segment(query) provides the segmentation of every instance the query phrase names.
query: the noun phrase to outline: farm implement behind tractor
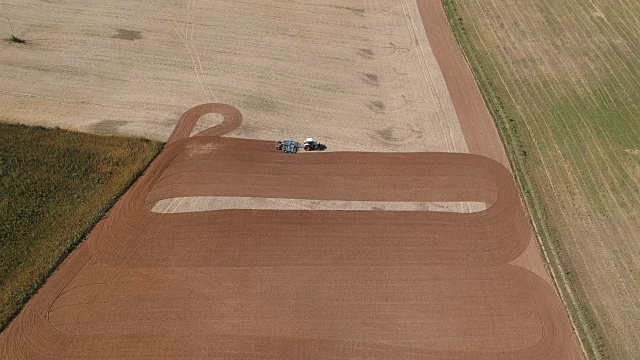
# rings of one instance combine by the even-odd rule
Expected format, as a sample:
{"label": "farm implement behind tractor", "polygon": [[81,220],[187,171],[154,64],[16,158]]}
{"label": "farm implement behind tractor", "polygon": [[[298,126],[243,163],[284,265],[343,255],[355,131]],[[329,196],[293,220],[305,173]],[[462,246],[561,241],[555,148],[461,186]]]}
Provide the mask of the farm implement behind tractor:
{"label": "farm implement behind tractor", "polygon": [[284,152],[285,153],[296,153],[300,145],[297,141],[293,140],[285,140],[281,141],[276,142],[276,149]]}
{"label": "farm implement behind tractor", "polygon": [[320,143],[316,141],[311,138],[308,138],[301,144],[294,140],[285,140],[276,142],[276,149],[284,152],[285,153],[297,153],[298,149],[302,148],[306,151],[322,151],[326,149],[326,145]]}

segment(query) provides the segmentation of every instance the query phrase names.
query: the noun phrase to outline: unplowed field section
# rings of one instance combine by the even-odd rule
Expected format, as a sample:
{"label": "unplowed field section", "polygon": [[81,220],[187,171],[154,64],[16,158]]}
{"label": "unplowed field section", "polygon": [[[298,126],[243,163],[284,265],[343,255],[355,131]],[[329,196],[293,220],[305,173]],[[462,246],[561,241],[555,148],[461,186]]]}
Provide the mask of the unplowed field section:
{"label": "unplowed field section", "polygon": [[[7,0],[2,2],[2,14],[11,18],[16,34],[29,42],[23,46],[0,41],[0,105],[2,116],[22,123],[54,126],[102,134],[139,136],[166,141],[181,114],[195,105],[212,102],[232,104],[246,115],[246,122],[231,135],[235,137],[269,140],[312,136],[330,144],[329,150],[388,151],[467,151],[451,100],[421,23],[415,0],[295,0],[146,0],[134,1],[112,0]],[[2,36],[8,36],[10,29],[3,18]]]}
{"label": "unplowed field section", "polygon": [[[238,125],[239,113],[229,106],[206,105],[186,114],[162,154],[77,250],[65,262],[0,338],[0,355],[7,359],[80,358],[213,358],[298,359],[302,358],[475,359],[570,359],[578,356],[564,310],[549,284],[529,270],[509,264],[526,250],[532,235],[510,172],[497,162],[478,155],[445,153],[327,153],[310,156],[293,156],[275,151],[271,142],[206,136]],[[378,201],[477,201],[489,204],[487,210],[472,214],[422,212],[225,210],[193,213],[161,214],[150,211],[158,200],[174,197],[199,195],[272,197]],[[187,138],[197,117],[210,110],[226,114],[221,127]],[[310,172],[324,175],[311,185],[304,180]]]}

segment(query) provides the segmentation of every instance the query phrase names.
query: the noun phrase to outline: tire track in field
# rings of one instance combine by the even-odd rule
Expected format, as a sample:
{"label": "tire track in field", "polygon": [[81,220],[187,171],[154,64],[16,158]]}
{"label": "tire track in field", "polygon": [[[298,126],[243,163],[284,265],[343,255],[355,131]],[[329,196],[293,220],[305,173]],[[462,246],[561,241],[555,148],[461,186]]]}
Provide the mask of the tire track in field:
{"label": "tire track in field", "polygon": [[[416,21],[412,16],[409,7],[414,5],[409,5],[407,0],[401,0],[401,7],[407,27],[411,39],[415,39],[412,43],[416,52],[421,55],[419,58],[421,76],[424,86],[431,94],[432,98],[439,99],[436,102],[438,116],[437,120],[439,128],[445,139],[446,148],[451,149],[455,152],[460,151],[464,151],[467,149],[457,149],[453,137],[452,129],[447,125],[452,122],[446,121],[443,118],[450,114],[450,111],[445,111],[443,105],[444,101],[442,100],[438,91],[434,91],[435,85],[435,80],[429,68],[425,63],[426,59],[428,58],[427,53],[431,49],[427,50],[423,48],[422,43],[417,41],[417,36]],[[426,132],[424,121],[422,131]]]}
{"label": "tire track in field", "polygon": [[186,49],[191,60],[198,83],[208,103],[209,102],[213,101],[214,97],[213,93],[203,74],[202,64],[201,63],[200,58],[195,48],[192,43],[192,36],[187,35],[191,23],[191,2],[196,0],[190,0],[187,9],[187,30],[182,29],[178,24],[178,21],[168,12],[159,6],[152,0],[144,0],[148,5],[155,9],[162,15],[166,16],[172,24],[172,28]]}

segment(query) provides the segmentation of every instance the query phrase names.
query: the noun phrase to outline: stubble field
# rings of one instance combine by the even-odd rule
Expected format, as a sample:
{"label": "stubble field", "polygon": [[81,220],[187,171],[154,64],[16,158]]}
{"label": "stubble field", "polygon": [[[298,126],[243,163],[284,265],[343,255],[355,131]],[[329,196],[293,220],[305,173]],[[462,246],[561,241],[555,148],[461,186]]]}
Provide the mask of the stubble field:
{"label": "stubble field", "polygon": [[18,35],[28,41],[26,46],[0,42],[0,106],[6,116],[22,123],[54,126],[98,133],[132,135],[166,141],[181,114],[195,105],[211,102],[234,104],[245,116],[245,122],[232,136],[269,140],[292,137],[299,139],[312,136],[330,143],[333,150],[397,151],[467,151],[455,113],[429,45],[414,1],[334,1],[172,1],[164,0],[124,1],[87,1],[67,0],[51,2],[29,0],[4,2],[2,12],[10,17]]}

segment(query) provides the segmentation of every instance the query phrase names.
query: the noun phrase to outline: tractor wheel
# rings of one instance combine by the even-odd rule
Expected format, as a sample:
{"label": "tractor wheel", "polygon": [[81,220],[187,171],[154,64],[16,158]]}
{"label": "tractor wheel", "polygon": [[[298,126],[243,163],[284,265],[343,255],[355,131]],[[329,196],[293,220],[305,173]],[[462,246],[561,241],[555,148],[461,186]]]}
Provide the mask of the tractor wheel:
{"label": "tractor wheel", "polygon": [[311,150],[311,146],[309,145],[305,145],[304,148],[305,151],[309,151]]}

